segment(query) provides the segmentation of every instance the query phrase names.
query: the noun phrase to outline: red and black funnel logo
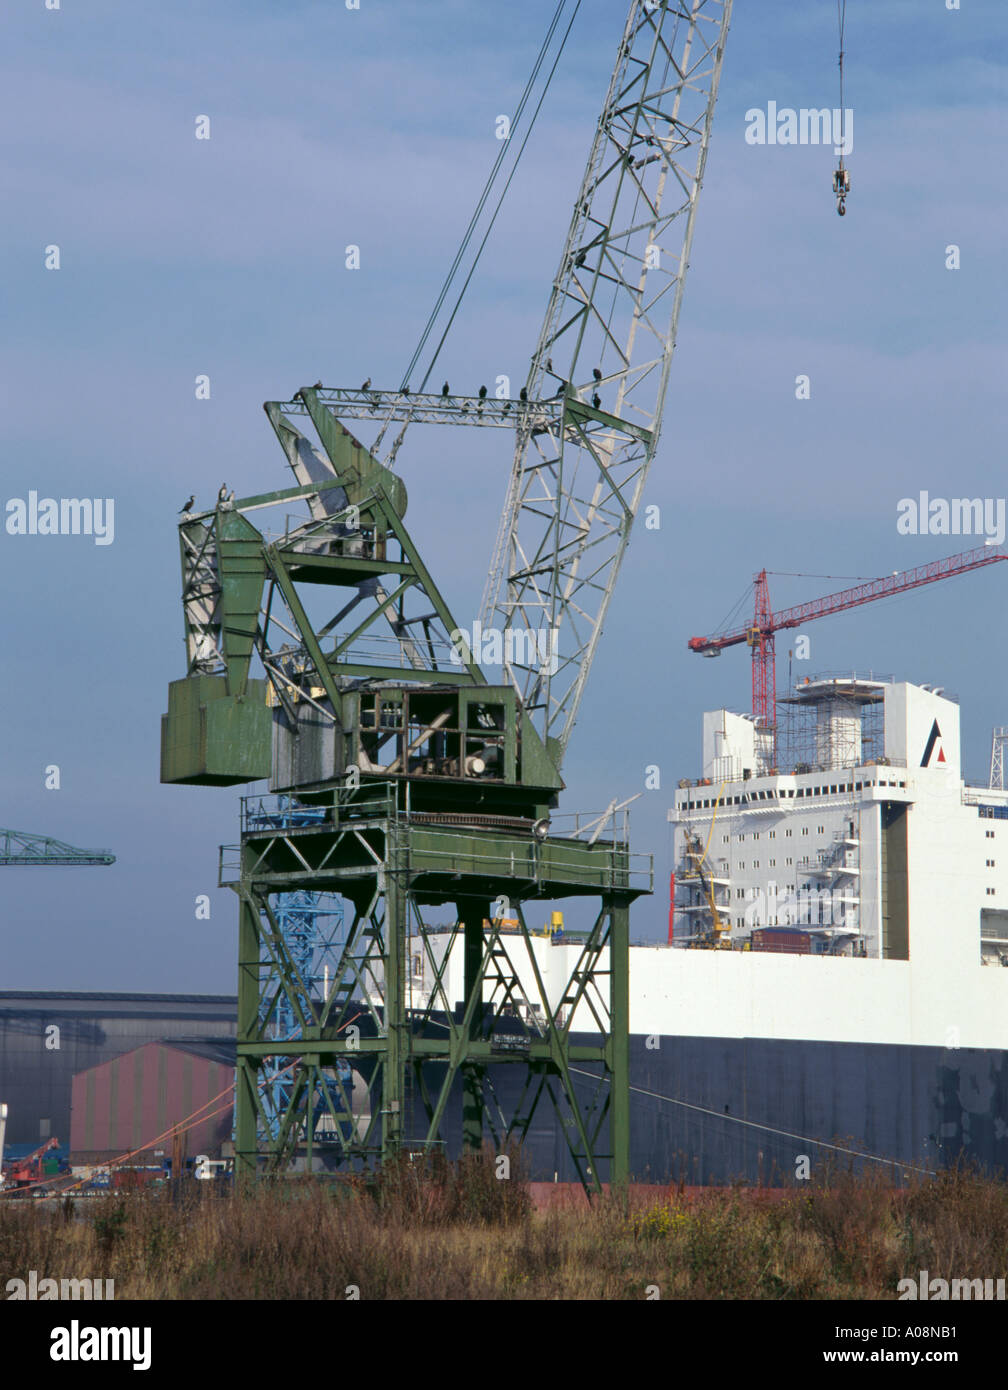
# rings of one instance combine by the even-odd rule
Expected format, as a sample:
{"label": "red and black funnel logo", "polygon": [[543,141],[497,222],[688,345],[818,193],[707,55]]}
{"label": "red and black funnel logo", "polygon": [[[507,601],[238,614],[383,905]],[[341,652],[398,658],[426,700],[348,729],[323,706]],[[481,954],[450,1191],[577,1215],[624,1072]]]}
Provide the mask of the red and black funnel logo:
{"label": "red and black funnel logo", "polygon": [[[921,762],[921,767],[930,767],[932,763],[936,765],[945,764],[946,760],[941,741],[941,735],[937,720],[935,719],[932,726]],[[934,755],[937,748],[937,756]]]}

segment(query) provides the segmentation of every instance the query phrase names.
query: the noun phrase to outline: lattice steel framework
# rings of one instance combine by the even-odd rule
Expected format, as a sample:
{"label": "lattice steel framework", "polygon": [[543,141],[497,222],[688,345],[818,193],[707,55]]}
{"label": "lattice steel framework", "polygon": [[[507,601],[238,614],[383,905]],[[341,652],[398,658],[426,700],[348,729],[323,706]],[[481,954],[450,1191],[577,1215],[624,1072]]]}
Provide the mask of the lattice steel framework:
{"label": "lattice steel framework", "polygon": [[564,407],[564,428],[519,429],[511,479],[483,604],[484,623],[560,631],[557,670],[514,664],[509,673],[544,737],[556,739],[561,754],[570,734],[658,440],[731,10],[731,0],[692,0],[655,4],[637,0],[630,9],[615,70],[585,171],[525,390],[532,400],[557,393]]}
{"label": "lattice steel framework", "polygon": [[1008,742],[1008,726],[998,726],[993,729],[989,787],[993,789],[1003,790],[1005,786],[1004,777],[1004,753],[1005,747]]}
{"label": "lattice steel framework", "polygon": [[0,829],[0,866],[50,865],[79,866],[107,866],[115,863],[115,855],[104,849],[81,849],[47,836],[7,829]]}

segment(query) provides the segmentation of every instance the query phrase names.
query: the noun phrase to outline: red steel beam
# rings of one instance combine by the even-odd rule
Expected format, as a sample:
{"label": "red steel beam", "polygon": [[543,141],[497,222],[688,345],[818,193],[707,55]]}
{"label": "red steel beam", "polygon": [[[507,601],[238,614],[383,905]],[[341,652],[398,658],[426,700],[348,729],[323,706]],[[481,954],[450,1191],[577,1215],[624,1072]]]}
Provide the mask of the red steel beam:
{"label": "red steel beam", "polygon": [[691,637],[688,644],[691,651],[698,652],[720,650],[745,642],[756,648],[761,639],[772,638],[774,632],[799,626],[804,622],[845,610],[1008,559],[1008,554],[988,547],[979,547],[972,550],[856,586],[768,615],[760,612],[760,580],[765,594],[766,586],[765,570],[755,578],[756,608],[754,621],[741,628],[708,637]]}

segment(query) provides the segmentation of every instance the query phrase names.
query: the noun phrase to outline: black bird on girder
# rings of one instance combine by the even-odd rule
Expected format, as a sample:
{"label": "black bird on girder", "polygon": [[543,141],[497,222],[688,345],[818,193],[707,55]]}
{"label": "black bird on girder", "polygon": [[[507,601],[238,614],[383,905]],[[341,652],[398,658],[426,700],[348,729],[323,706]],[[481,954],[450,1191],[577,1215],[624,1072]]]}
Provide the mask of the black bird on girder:
{"label": "black bird on girder", "polygon": [[597,383],[602,381],[602,373],[599,367],[595,367],[593,370],[593,375],[594,379]]}
{"label": "black bird on girder", "polygon": [[527,402],[528,396],[527,389],[523,386],[520,391],[519,398],[522,402]]}
{"label": "black bird on girder", "polygon": [[369,390],[371,386],[371,379],[369,376],[362,384],[361,391],[365,392]]}
{"label": "black bird on girder", "polygon": [[323,389],[323,384],[320,378],[313,386],[311,389],[316,390]]}
{"label": "black bird on girder", "polygon": [[442,397],[447,397],[450,392],[449,384],[446,380],[442,387],[441,393]]}
{"label": "black bird on girder", "polygon": [[481,401],[486,399],[487,395],[487,388],[485,385],[481,385],[478,394]]}
{"label": "black bird on girder", "polygon": [[222,483],[221,487],[218,494],[218,503],[224,503],[227,498],[227,487],[226,483]]}
{"label": "black bird on girder", "polygon": [[187,502],[180,511],[180,513],[187,513],[191,511],[194,505],[195,500],[194,495],[191,495]]}
{"label": "black bird on girder", "polygon": [[596,410],[600,409],[601,405],[601,398],[597,393],[592,396],[592,405]]}

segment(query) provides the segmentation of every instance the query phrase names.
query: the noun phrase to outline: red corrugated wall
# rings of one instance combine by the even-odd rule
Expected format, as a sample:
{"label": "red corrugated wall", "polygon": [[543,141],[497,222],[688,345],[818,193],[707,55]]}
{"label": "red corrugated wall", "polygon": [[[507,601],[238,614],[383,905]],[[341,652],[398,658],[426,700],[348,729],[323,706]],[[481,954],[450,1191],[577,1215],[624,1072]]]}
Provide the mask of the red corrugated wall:
{"label": "red corrugated wall", "polygon": [[169,1044],[151,1042],[77,1075],[73,1078],[70,1145],[72,1153],[124,1154],[137,1149],[157,1147],[171,1154],[171,1128],[186,1121],[202,1106],[198,1120],[187,1129],[184,1142],[186,1154],[217,1153],[223,1140],[230,1138],[233,1068]]}

